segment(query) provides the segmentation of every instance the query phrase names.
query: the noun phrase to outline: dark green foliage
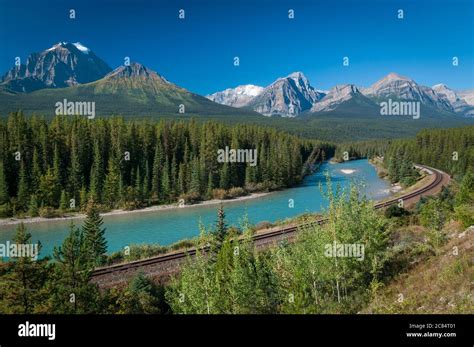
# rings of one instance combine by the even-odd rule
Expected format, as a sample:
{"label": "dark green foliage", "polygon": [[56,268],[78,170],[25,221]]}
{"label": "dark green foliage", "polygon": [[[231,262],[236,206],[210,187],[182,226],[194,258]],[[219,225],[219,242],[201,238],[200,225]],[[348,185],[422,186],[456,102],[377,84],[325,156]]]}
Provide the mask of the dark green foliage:
{"label": "dark green foliage", "polygon": [[[187,196],[187,202],[211,198],[213,189],[240,187],[253,191],[256,187],[263,190],[283,188],[299,184],[303,176],[303,167],[311,166],[322,159],[322,152],[330,154],[334,151],[334,146],[326,143],[305,140],[271,129],[245,125],[226,126],[213,122],[199,123],[192,121],[125,121],[121,118],[95,119],[91,121],[84,117],[70,117],[58,116],[49,121],[36,116],[27,118],[19,111],[0,121],[0,209],[3,215],[27,212],[32,194],[36,195],[36,204],[51,215],[56,208],[65,213],[65,198],[74,200],[77,207],[84,211],[89,197],[93,198],[99,209],[136,208],[152,204],[175,203],[182,195]],[[258,149],[258,164],[250,169],[246,163],[218,163],[217,151],[227,146],[237,149]],[[12,159],[20,147],[22,162]]]}
{"label": "dark green foliage", "polygon": [[221,244],[225,239],[227,235],[227,226],[225,220],[225,214],[222,203],[218,208],[217,215],[217,219],[214,232],[215,237],[218,243]]}
{"label": "dark green foliage", "polygon": [[89,255],[92,264],[97,265],[102,265],[105,263],[107,248],[107,243],[105,237],[105,228],[102,228],[103,220],[99,214],[95,205],[94,199],[91,196],[87,208],[87,216],[82,227],[82,231],[84,236],[85,248]]}
{"label": "dark green foliage", "polygon": [[386,209],[384,213],[385,217],[389,218],[398,217],[402,217],[409,214],[407,210],[406,211],[403,207],[399,207],[398,205],[391,205]]}
{"label": "dark green foliage", "polygon": [[410,163],[424,164],[444,171],[456,177],[462,176],[469,171],[474,171],[474,126],[465,126],[467,127],[448,129],[436,129],[424,130],[418,133],[415,139],[393,141],[390,145],[385,154],[386,164],[390,171],[390,166],[395,166],[401,170]]}
{"label": "dark green foliage", "polygon": [[[48,259],[39,260],[39,253],[42,245],[38,242],[35,246],[37,247],[36,259],[32,259],[31,255],[12,258],[10,262],[8,262],[6,271],[1,278],[0,283],[0,313],[8,313],[25,314],[38,313],[42,312],[42,307],[48,294],[45,288],[49,272]],[[33,246],[31,238],[31,234],[27,232],[23,223],[18,226],[13,242],[18,245],[26,245]]]}
{"label": "dark green foliage", "polygon": [[54,249],[54,256],[55,264],[53,278],[49,288],[50,296],[48,304],[49,310],[56,313],[94,313],[98,311],[98,301],[99,295],[97,287],[90,283],[90,273],[93,268],[90,260],[90,256],[83,232],[71,222],[69,235],[64,240],[62,246]]}
{"label": "dark green foliage", "polygon": [[115,313],[126,314],[165,314],[171,310],[165,300],[165,291],[163,286],[155,284],[153,281],[145,277],[143,273],[138,273],[129,283],[128,287],[120,293],[116,299],[116,304],[117,308]]}

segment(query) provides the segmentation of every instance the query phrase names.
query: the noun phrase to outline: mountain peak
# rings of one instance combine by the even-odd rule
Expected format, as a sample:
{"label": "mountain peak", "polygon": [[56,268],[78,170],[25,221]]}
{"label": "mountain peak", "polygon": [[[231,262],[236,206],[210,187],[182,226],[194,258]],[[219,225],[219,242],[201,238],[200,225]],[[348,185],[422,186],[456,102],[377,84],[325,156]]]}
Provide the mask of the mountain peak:
{"label": "mountain peak", "polygon": [[157,73],[141,64],[136,62],[132,62],[128,65],[124,65],[120,66],[108,74],[105,78],[133,78],[138,77],[153,78],[158,78],[167,81]]}
{"label": "mountain peak", "polygon": [[391,72],[383,79],[388,80],[402,80],[411,81],[411,79],[394,72]]}
{"label": "mountain peak", "polygon": [[111,68],[88,48],[79,42],[71,43],[62,41],[45,50],[37,53],[30,54],[25,63],[14,67],[7,72],[2,79],[2,83],[9,90],[16,92],[31,92],[39,89],[48,88],[60,88],[69,87],[78,84],[88,83],[100,79],[110,72]]}
{"label": "mountain peak", "polygon": [[334,87],[319,101],[314,104],[310,111],[314,112],[331,111],[335,109],[341,104],[355,98],[361,99],[365,99],[358,87],[353,84],[341,84]]}
{"label": "mountain peak", "polygon": [[433,89],[436,91],[439,90],[446,90],[450,89],[446,84],[440,83],[439,84],[433,85],[432,88]]}
{"label": "mountain peak", "polygon": [[83,45],[79,42],[71,43],[63,41],[57,43],[48,49],[43,52],[48,52],[57,50],[62,48],[71,50],[69,49],[73,48],[73,47],[82,53],[87,54],[88,54],[92,51],[89,48]]}
{"label": "mountain peak", "polygon": [[301,72],[297,71],[298,72],[294,72],[288,75],[286,78],[297,79],[303,79],[307,80],[306,76]]}

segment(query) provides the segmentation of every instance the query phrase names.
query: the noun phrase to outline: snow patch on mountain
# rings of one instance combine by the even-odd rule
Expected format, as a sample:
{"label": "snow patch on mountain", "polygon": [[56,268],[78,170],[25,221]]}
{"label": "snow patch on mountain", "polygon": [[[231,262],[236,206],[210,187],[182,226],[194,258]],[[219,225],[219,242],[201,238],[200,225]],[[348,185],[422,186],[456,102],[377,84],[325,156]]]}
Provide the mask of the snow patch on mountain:
{"label": "snow patch on mountain", "polygon": [[236,107],[243,107],[247,105],[252,99],[260,94],[265,88],[258,86],[249,84],[247,85],[241,85],[234,88],[229,88],[223,91],[214,93],[206,96],[209,99],[220,104]]}

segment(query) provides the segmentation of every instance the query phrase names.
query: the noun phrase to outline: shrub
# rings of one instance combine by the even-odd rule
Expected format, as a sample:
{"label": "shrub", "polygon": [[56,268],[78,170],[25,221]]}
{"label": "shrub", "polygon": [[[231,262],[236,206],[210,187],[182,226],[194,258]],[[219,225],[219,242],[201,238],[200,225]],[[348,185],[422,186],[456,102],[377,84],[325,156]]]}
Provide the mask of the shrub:
{"label": "shrub", "polygon": [[234,198],[247,195],[247,193],[243,188],[239,187],[233,187],[227,191],[227,196],[230,198]]}
{"label": "shrub", "polygon": [[5,203],[0,205],[0,218],[7,218],[12,216],[13,212],[9,203]]}
{"label": "shrub", "polygon": [[262,221],[258,223],[257,223],[255,227],[255,230],[259,230],[266,229],[273,227],[273,224],[271,222],[267,221]]}
{"label": "shrub", "polygon": [[461,223],[464,228],[466,228],[472,225],[474,225],[474,207],[469,205],[464,204],[455,207],[455,218]]}
{"label": "shrub", "polygon": [[39,216],[43,218],[54,218],[59,216],[58,212],[53,208],[51,207],[41,207],[39,211]]}
{"label": "shrub", "polygon": [[178,199],[182,199],[187,204],[193,204],[202,200],[201,196],[199,193],[195,192],[188,192],[190,193],[181,194]]}
{"label": "shrub", "polygon": [[212,193],[213,199],[223,200],[228,198],[227,195],[227,191],[223,189],[213,189]]}
{"label": "shrub", "polygon": [[391,205],[386,209],[384,213],[385,217],[390,218],[397,217],[401,217],[409,214],[408,211],[403,208],[398,206],[399,205]]}

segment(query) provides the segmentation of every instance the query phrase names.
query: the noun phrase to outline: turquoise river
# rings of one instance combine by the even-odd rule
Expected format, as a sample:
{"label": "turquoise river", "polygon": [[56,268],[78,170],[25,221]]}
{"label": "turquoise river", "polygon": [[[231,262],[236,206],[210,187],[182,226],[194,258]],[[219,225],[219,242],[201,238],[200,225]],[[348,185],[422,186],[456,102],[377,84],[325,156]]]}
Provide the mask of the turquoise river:
{"label": "turquoise river", "polygon": [[[260,197],[239,201],[228,201],[224,203],[227,225],[239,225],[244,214],[253,225],[263,221],[273,222],[298,215],[307,212],[319,212],[324,210],[328,202],[320,190],[320,182],[324,193],[327,187],[325,173],[329,174],[333,186],[339,185],[343,189],[348,187],[353,182],[361,186],[361,190],[369,199],[380,200],[390,195],[390,187],[389,183],[381,179],[377,175],[374,167],[366,160],[357,160],[338,164],[324,163],[318,172],[306,177],[302,185],[293,188],[275,192]],[[125,214],[104,216],[104,223],[109,252],[117,251],[128,245],[145,243],[167,245],[183,239],[196,237],[199,233],[199,221],[208,228],[215,223],[217,204],[212,205],[200,205],[182,208],[137,212]],[[70,220],[57,220],[25,224],[34,241],[40,240],[42,244],[41,256],[52,254],[54,246],[60,245],[67,234],[69,229]],[[0,229],[0,243],[5,243],[13,238],[17,225],[2,225]],[[82,219],[73,219],[74,223],[78,225],[82,224]],[[291,198],[294,202],[294,207],[290,209],[289,204]]]}

